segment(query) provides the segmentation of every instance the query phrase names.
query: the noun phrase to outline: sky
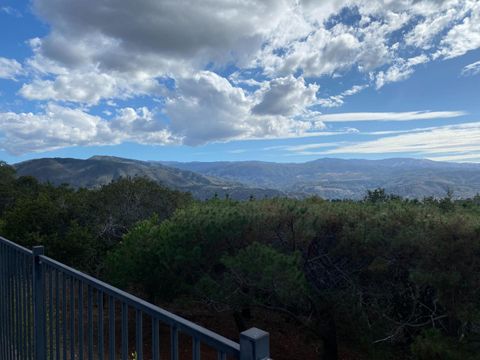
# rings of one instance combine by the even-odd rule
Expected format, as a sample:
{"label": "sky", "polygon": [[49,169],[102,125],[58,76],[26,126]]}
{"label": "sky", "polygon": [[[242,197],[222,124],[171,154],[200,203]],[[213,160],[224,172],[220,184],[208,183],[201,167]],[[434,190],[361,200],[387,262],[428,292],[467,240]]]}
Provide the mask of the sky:
{"label": "sky", "polygon": [[0,160],[12,163],[40,157],[64,157],[85,158],[100,154],[147,160],[184,161],[255,160],[285,162],[303,162],[325,157],[377,159],[395,157],[408,157],[461,162],[480,162],[480,0],[115,0],[0,0]]}

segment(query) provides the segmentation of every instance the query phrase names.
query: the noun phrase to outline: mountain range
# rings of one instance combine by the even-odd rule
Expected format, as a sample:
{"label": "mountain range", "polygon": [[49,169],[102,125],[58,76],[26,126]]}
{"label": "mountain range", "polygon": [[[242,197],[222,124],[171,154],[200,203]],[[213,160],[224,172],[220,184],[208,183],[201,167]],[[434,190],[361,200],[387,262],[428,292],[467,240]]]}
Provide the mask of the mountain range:
{"label": "mountain range", "polygon": [[303,197],[315,195],[328,199],[363,199],[368,189],[383,188],[389,193],[409,198],[444,197],[450,192],[456,198],[474,197],[480,190],[480,164],[453,163],[405,158],[397,158],[380,160],[346,159],[325,158],[303,163],[280,163],[253,161],[227,162],[172,162],[142,161],[106,156],[95,156],[85,160],[65,158],[45,158],[26,161],[14,165],[19,175],[31,175],[42,181],[48,181],[55,184],[67,183],[75,187],[98,187],[120,177],[144,176],[169,187],[184,191],[189,191],[197,198],[203,199],[212,197],[216,194],[221,197],[227,194],[234,199],[247,199],[252,195],[257,198],[281,196]]}
{"label": "mountain range", "polygon": [[216,196],[223,197],[227,195],[235,199],[243,200],[253,196],[257,198],[281,196],[286,195],[277,190],[258,188],[254,186],[246,186],[237,182],[225,180],[173,167],[163,165],[159,163],[104,156],[95,156],[85,160],[68,158],[41,158],[18,163],[14,165],[19,176],[32,176],[43,182],[49,182],[56,185],[67,184],[76,188],[82,187],[91,188],[99,187],[121,177],[144,177],[157,182],[167,187],[187,192],[191,192],[193,196],[199,199],[207,199]]}

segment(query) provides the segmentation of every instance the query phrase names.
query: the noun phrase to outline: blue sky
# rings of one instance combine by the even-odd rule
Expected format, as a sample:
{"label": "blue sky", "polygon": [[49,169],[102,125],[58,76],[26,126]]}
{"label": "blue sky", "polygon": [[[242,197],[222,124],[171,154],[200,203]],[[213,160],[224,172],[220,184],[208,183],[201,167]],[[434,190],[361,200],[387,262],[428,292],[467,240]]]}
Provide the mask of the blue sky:
{"label": "blue sky", "polygon": [[322,157],[365,158],[410,157],[449,161],[480,162],[480,2],[468,0],[369,0],[274,0],[229,2],[214,0],[208,2],[159,0],[118,1],[96,0],[0,0],[0,159],[12,163],[38,157],[69,157],[84,158],[101,154],[149,160],[205,161],[228,160],[259,160],[285,162],[307,161]]}

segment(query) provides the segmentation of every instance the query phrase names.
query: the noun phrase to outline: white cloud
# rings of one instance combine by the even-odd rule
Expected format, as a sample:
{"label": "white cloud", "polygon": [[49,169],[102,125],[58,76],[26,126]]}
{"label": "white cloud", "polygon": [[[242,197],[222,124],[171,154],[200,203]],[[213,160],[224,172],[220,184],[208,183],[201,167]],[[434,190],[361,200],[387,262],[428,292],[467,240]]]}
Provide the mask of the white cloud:
{"label": "white cloud", "polygon": [[291,75],[286,77],[273,79],[262,89],[257,93],[261,98],[260,102],[252,108],[252,113],[260,115],[279,115],[284,116],[300,114],[306,107],[314,104],[319,86],[315,84],[306,85],[304,79],[300,77],[296,79]]}
{"label": "white cloud", "polygon": [[[52,66],[52,62],[68,68],[83,68],[89,64],[95,64],[100,72],[128,72],[142,70],[153,77],[166,73],[173,74],[203,70],[206,64],[213,64],[215,68],[231,62],[242,68],[258,65],[264,73],[272,77],[287,76],[299,71],[306,77],[336,74],[354,68],[364,72],[374,71],[385,64],[392,67],[380,73],[377,85],[407,78],[413,71],[412,65],[397,62],[400,54],[408,46],[433,52],[437,51],[438,37],[448,31],[441,43],[443,56],[456,56],[466,51],[465,47],[478,48],[479,2],[471,0],[433,0],[371,1],[363,0],[321,1],[271,0],[233,1],[212,0],[207,2],[138,0],[134,4],[127,0],[110,1],[34,0],[34,7],[39,15],[52,26],[52,33],[36,42],[36,58],[29,61],[39,67]],[[359,23],[343,23],[337,19],[330,28],[324,23],[346,6],[359,13]],[[392,44],[391,35],[399,31],[407,32],[404,39]]]}
{"label": "white cloud", "polygon": [[[288,13],[294,2],[289,0],[243,1],[233,1],[213,0],[205,2],[165,0],[161,1],[141,0],[133,2],[126,0],[84,0],[80,3],[74,0],[35,0],[34,7],[38,14],[53,26],[53,31],[42,44],[41,52],[49,57],[64,63],[76,65],[85,61],[99,63],[102,68],[118,68],[119,62],[127,62],[129,54],[155,55],[172,60],[189,59],[205,64],[211,61],[222,63],[230,60],[233,55],[241,57],[256,51],[265,35],[271,32]],[[88,46],[89,41],[103,37],[104,47]],[[127,56],[116,63],[112,55]]]}
{"label": "white cloud", "polygon": [[435,40],[437,36],[460,20],[464,18],[470,9],[472,3],[468,1],[448,0],[442,1],[421,1],[416,3],[416,13],[425,17],[424,20],[417,23],[413,29],[406,35],[405,40],[406,45],[417,47],[426,50],[432,49],[435,44]]}
{"label": "white cloud", "polygon": [[[173,143],[177,141],[164,126],[160,126],[159,122],[153,118],[151,113],[145,109],[134,110],[129,108],[121,110],[116,118],[111,121],[105,120],[98,116],[91,115],[80,109],[73,109],[49,103],[41,113],[16,113],[12,112],[0,113],[0,148],[17,155],[29,152],[36,152],[52,150],[72,146],[83,146],[117,144],[126,141],[136,141],[141,143],[160,144],[158,145]],[[147,125],[148,121],[155,125]]]}
{"label": "white cloud", "polygon": [[480,74],[480,61],[479,61],[472,63],[464,67],[462,71],[462,75],[467,76],[471,76],[475,75]]}
{"label": "white cloud", "polygon": [[[366,87],[376,88],[411,77],[417,67],[434,59],[450,58],[480,47],[480,3],[475,0],[324,0],[245,0],[236,1],[214,0],[203,1],[145,0],[33,0],[34,12],[49,25],[50,32],[44,37],[30,40],[33,55],[21,64],[14,60],[0,58],[0,77],[25,80],[18,93],[26,99],[44,102],[68,102],[84,108],[106,101],[110,104],[111,122],[98,118],[99,124],[105,124],[115,140],[160,143],[177,142],[192,145],[236,139],[307,136],[324,128],[323,121],[403,121],[455,117],[465,113],[452,112],[358,113],[325,115],[314,112],[314,106],[337,107]],[[327,76],[336,78],[348,90],[323,98],[317,98],[318,87]],[[162,114],[146,112],[138,109],[128,101],[137,96],[146,96],[160,104],[165,102]],[[366,84],[353,86],[341,78],[350,71],[363,78]],[[346,5],[354,16],[347,20],[338,15]],[[161,78],[169,78],[173,84],[168,89],[162,85]],[[232,68],[237,70],[228,79],[222,75]],[[126,100],[122,110],[114,100]],[[464,70],[465,74],[477,71],[467,66]],[[45,119],[48,115],[40,113],[32,116]],[[89,124],[91,118],[79,116]],[[93,145],[98,137],[91,136]],[[59,146],[65,142],[58,137]]]}
{"label": "white cloud", "polygon": [[315,143],[302,145],[285,147],[286,150],[297,153],[305,154],[305,151],[308,150],[326,148],[333,147],[337,147],[343,143],[341,142],[327,142],[323,143]]}
{"label": "white cloud", "polygon": [[450,125],[432,128],[428,130],[381,138],[376,140],[343,146],[330,150],[324,152],[324,154],[345,154],[350,153],[363,154],[413,153],[427,157],[442,156],[445,158],[455,156],[467,156],[473,153],[480,153],[480,122],[474,122],[455,125]]}
{"label": "white cloud", "polygon": [[11,16],[18,18],[22,17],[22,15],[20,11],[10,6],[4,6],[0,7],[0,12],[2,12]]}
{"label": "white cloud", "polygon": [[427,158],[431,160],[437,161],[458,162],[465,162],[480,163],[480,151],[476,152],[456,155],[438,156],[428,156]]}
{"label": "white cloud", "polygon": [[425,120],[430,120],[442,118],[450,118],[463,116],[468,114],[462,111],[415,111],[411,112],[369,112],[347,113],[342,113],[319,115],[315,119],[325,122],[344,122],[367,121],[402,121]]}
{"label": "white cloud", "polygon": [[19,92],[24,97],[31,100],[45,100],[68,101],[89,104],[97,104],[100,100],[117,98],[124,99],[137,95],[158,95],[162,93],[162,88],[154,78],[140,74],[131,74],[128,78],[121,74],[116,74],[100,73],[93,70],[90,72],[73,72],[59,75],[53,80],[45,80],[37,79],[28,84],[24,84]]}
{"label": "white cloud", "polygon": [[90,145],[110,143],[115,141],[109,129],[107,124],[97,117],[87,114],[80,110],[74,110],[50,104],[45,109],[45,111],[39,114],[27,113],[16,113],[10,112],[4,113],[0,113],[0,131],[1,135],[0,146],[11,153],[16,154],[21,154],[27,152],[43,151],[56,149],[67,146],[80,145]]}
{"label": "white cloud", "polygon": [[[239,139],[273,137],[289,137],[302,134],[307,131],[318,129],[318,125],[308,121],[295,120],[287,116],[297,112],[303,111],[303,107],[307,105],[308,101],[292,104],[293,110],[277,104],[277,95],[281,99],[286,95],[286,101],[299,96],[312,97],[309,93],[317,91],[315,86],[305,87],[303,80],[287,79],[280,80],[253,95],[249,95],[241,88],[235,87],[226,79],[212,72],[205,71],[196,74],[192,77],[178,79],[178,91],[166,102],[165,113],[171,120],[170,127],[173,133],[182,138],[184,143],[188,145],[202,144],[211,141],[224,141],[234,139]],[[286,83],[292,86],[290,90],[293,94],[279,94],[271,91],[282,86]],[[264,110],[259,112],[253,110],[266,99],[264,94],[268,94]]]}
{"label": "white cloud", "polygon": [[338,95],[330,96],[327,98],[321,98],[317,100],[317,103],[321,106],[326,108],[330,108],[342,106],[344,102],[345,97],[351,96],[356,94],[365,89],[368,88],[368,85],[356,85],[349,89],[344,91]]}
{"label": "white cloud", "polygon": [[429,61],[429,57],[423,54],[406,60],[402,59],[398,59],[395,64],[390,67],[385,71],[380,71],[376,76],[376,88],[378,89],[384,86],[385,84],[405,80],[413,74],[415,66],[425,63]]}
{"label": "white cloud", "polygon": [[447,59],[457,57],[480,47],[480,3],[477,1],[467,1],[468,7],[470,14],[463,19],[462,22],[452,27],[441,41],[439,50],[435,53],[435,57],[443,57]]}
{"label": "white cloud", "polygon": [[19,62],[14,59],[10,59],[2,57],[0,57],[0,78],[14,80],[16,79],[16,77],[22,74],[22,66]]}

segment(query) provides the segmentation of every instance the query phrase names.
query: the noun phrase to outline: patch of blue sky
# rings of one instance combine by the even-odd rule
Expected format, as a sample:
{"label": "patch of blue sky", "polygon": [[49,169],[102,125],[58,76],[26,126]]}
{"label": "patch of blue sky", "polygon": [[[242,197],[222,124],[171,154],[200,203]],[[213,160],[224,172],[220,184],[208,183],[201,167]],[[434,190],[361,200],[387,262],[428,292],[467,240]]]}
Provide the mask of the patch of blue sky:
{"label": "patch of blue sky", "polygon": [[[48,34],[49,28],[47,24],[41,22],[32,12],[30,1],[26,0],[5,0],[0,2],[0,31],[1,37],[0,56],[13,59],[21,60],[31,55],[31,49],[28,43],[29,40],[36,37],[42,37]],[[7,10],[1,10],[2,8],[11,9],[11,11]]]}
{"label": "patch of blue sky", "polygon": [[350,26],[360,25],[359,24],[362,18],[357,6],[346,6],[341,9],[339,13],[329,17],[325,22],[324,25],[327,30],[332,28],[338,24],[342,24]]}

